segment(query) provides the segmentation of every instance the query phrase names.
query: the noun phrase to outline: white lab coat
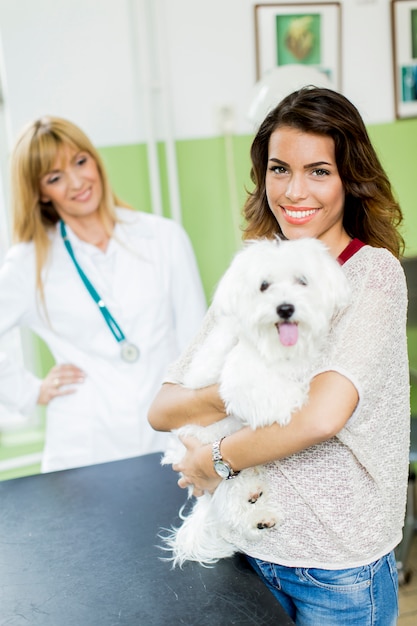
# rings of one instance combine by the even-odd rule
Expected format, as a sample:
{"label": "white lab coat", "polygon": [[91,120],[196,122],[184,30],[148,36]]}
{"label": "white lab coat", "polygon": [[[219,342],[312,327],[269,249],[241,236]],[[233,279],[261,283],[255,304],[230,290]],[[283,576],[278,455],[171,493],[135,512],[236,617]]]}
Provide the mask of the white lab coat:
{"label": "white lab coat", "polygon": [[[206,309],[206,305],[195,259],[189,240],[182,227],[169,219],[125,209],[117,209],[120,218],[106,252],[82,241],[67,226],[67,232],[78,262],[118,323],[128,340],[140,348],[140,359],[134,364],[124,362],[120,355],[120,347],[80,278],[66,249],[58,229],[52,234],[51,256],[43,274],[46,307],[49,321],[45,315],[35,286],[35,257],[33,243],[15,245],[8,252],[0,272],[0,335],[17,325],[29,327],[46,342],[57,363],[71,363],[80,367],[86,374],[85,382],[77,385],[75,394],[54,398],[48,405],[45,443],[42,466],[44,472],[108,461],[163,450],[167,434],[154,432],[147,422],[148,408],[161,384],[167,367],[179,354],[197,331]],[[40,380],[25,372],[25,405],[34,407],[39,392]],[[16,370],[7,384],[15,384],[17,406],[22,382]],[[14,395],[9,387],[8,397]]]}
{"label": "white lab coat", "polygon": [[[0,430],[3,432],[10,430],[14,431],[21,427],[27,427],[29,422],[29,417],[32,412],[33,406],[39,391],[40,382],[33,385],[33,375],[28,372],[15,360],[11,360],[6,353],[2,352],[0,354]],[[33,425],[38,424],[35,420]]]}

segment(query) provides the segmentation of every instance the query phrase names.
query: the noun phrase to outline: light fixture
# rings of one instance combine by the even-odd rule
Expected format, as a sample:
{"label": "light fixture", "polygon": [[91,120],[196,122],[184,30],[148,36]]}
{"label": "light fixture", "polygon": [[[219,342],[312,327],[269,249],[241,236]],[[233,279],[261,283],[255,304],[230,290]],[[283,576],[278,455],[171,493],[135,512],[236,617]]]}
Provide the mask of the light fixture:
{"label": "light fixture", "polygon": [[311,85],[321,87],[334,88],[330,80],[325,73],[315,67],[301,64],[290,64],[282,66],[276,67],[265,73],[263,77],[255,84],[253,90],[247,117],[252,124],[257,128],[263,120],[269,111],[273,109],[283,98],[292,92],[304,86]]}

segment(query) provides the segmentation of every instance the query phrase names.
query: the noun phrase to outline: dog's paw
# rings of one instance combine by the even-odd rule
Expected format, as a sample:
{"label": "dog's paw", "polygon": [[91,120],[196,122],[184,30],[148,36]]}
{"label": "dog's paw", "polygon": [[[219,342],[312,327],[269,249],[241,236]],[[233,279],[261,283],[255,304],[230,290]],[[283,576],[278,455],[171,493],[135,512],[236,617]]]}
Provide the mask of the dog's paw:
{"label": "dog's paw", "polygon": [[252,504],[256,504],[263,494],[263,493],[262,489],[257,489],[257,490],[249,494],[249,496],[247,500],[248,503]]}
{"label": "dog's paw", "polygon": [[276,511],[271,510],[269,507],[264,507],[260,510],[257,510],[257,507],[251,507],[251,513],[241,518],[241,527],[245,536],[250,540],[257,540],[266,532],[276,527],[279,523],[279,516],[277,516]]}
{"label": "dog's paw", "polygon": [[271,529],[275,526],[277,522],[274,518],[271,518],[267,520],[261,520],[257,522],[256,527],[259,530]]}

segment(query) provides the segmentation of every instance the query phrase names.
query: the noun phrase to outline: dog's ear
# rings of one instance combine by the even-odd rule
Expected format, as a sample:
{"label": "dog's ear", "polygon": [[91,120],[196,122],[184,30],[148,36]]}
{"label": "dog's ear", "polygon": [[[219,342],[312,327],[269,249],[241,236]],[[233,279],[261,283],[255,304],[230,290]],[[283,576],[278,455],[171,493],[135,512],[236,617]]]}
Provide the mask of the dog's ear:
{"label": "dog's ear", "polygon": [[246,240],[244,246],[234,257],[229,267],[219,282],[213,298],[212,304],[219,313],[225,315],[240,318],[242,314],[243,303],[251,288],[251,282],[250,277],[254,272],[257,277],[260,260],[263,256],[265,250],[271,250],[271,247],[282,245],[282,240],[278,237],[272,239],[262,238],[254,240]]}
{"label": "dog's ear", "polygon": [[250,241],[243,249],[236,254],[228,268],[220,280],[216,288],[212,301],[212,306],[217,314],[228,316],[234,316],[238,308],[239,293],[240,293],[244,279],[241,269],[242,263],[241,258],[247,248],[251,243]]}
{"label": "dog's ear", "polygon": [[319,240],[314,238],[306,238],[292,241],[290,244],[295,251],[295,245],[300,247],[299,253],[301,258],[304,251],[307,256],[311,251],[309,266],[309,270],[317,279],[317,283],[320,290],[322,299],[326,303],[328,312],[333,311],[333,316],[343,309],[350,303],[351,292],[349,284],[346,276],[338,261],[331,255],[327,246]]}

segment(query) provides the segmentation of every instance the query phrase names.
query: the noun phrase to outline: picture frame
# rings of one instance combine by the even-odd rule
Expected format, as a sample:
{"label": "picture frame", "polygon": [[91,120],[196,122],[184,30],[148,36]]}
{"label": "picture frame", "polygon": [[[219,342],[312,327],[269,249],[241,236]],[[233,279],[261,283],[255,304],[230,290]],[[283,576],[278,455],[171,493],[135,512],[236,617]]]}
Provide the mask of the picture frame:
{"label": "picture frame", "polygon": [[393,67],[395,110],[396,119],[417,117],[417,0],[391,0],[391,16],[393,59]]}
{"label": "picture frame", "polygon": [[273,4],[261,3],[254,6],[255,20],[256,78],[257,82],[269,71],[278,66],[290,64],[305,64],[318,69],[324,73],[336,90],[341,90],[341,2],[318,2],[290,3],[280,2]]}

